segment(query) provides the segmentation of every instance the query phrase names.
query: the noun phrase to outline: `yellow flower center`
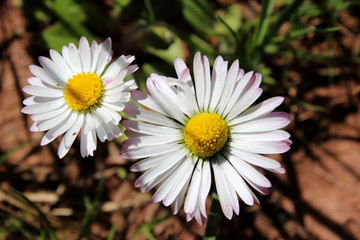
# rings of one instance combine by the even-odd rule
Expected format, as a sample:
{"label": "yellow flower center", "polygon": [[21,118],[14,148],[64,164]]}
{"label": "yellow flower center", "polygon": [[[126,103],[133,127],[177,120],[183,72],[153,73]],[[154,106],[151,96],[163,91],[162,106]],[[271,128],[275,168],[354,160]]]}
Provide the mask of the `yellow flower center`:
{"label": "yellow flower center", "polygon": [[104,89],[104,85],[100,77],[95,73],[86,72],[88,73],[80,73],[71,77],[65,86],[64,95],[65,101],[69,106],[69,107],[75,111],[82,113],[90,111],[100,106],[103,95]]}
{"label": "yellow flower center", "polygon": [[212,156],[223,148],[228,139],[229,134],[227,125],[223,119],[218,115],[214,113],[200,113],[191,118],[186,125],[184,129],[184,137],[185,143],[192,153],[204,158]]}

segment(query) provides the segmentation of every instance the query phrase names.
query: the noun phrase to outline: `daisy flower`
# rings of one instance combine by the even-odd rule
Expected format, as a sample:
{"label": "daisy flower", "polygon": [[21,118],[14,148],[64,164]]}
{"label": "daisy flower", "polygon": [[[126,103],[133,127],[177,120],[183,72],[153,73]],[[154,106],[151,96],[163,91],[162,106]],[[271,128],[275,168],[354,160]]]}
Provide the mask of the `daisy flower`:
{"label": "daisy flower", "polygon": [[153,203],[162,201],[165,206],[171,205],[172,211],[176,215],[184,200],[184,210],[188,221],[194,218],[201,226],[207,216],[205,204],[213,178],[223,213],[228,219],[232,218],[234,212],[239,215],[239,197],[248,205],[260,203],[250,188],[251,187],[263,194],[268,194],[272,183],[253,167],[255,166],[278,173],[286,172],[278,162],[261,154],[276,154],[288,151],[291,143],[288,133],[279,129],[289,124],[288,114],[283,112],[271,112],[284,101],[284,97],[273,97],[249,108],[261,94],[263,89],[259,88],[262,79],[261,74],[252,72],[244,73],[237,59],[228,70],[228,63],[220,56],[216,58],[211,74],[208,58],[197,53],[194,58],[193,70],[195,74],[193,78],[184,62],[178,58],[174,62],[177,78],[171,78],[152,74],[147,80],[149,95],[140,91],[132,91],[132,97],[148,109],[135,108],[132,102],[125,107],[125,113],[142,121],[123,120],[123,124],[128,130],[124,133],[130,138],[122,143],[122,156],[129,159],[142,159],[131,167],[132,172],[145,171],[135,182],[135,187],[140,187],[142,192],[146,192],[160,184],[152,199]]}
{"label": "daisy flower", "polygon": [[58,155],[61,159],[66,155],[80,131],[81,135],[80,146],[82,157],[92,156],[97,144],[97,137],[100,141],[111,140],[120,136],[121,132],[118,125],[122,117],[118,112],[124,110],[124,103],[128,102],[131,96],[130,90],[138,88],[134,80],[124,82],[124,77],[136,71],[137,66],[129,64],[134,60],[134,56],[121,56],[115,61],[109,65],[112,58],[111,39],[109,38],[99,45],[94,40],[90,46],[86,38],[82,37],[79,42],[79,49],[72,43],[62,48],[62,55],[54,50],[50,50],[50,58],[38,57],[41,67],[34,65],[28,66],[34,76],[28,79],[29,85],[22,88],[25,93],[32,95],[23,102],[26,106],[22,109],[22,113],[32,114],[31,118],[34,122],[30,129],[32,131],[47,131],[41,141],[41,145],[46,145],[64,133],[58,149]]}

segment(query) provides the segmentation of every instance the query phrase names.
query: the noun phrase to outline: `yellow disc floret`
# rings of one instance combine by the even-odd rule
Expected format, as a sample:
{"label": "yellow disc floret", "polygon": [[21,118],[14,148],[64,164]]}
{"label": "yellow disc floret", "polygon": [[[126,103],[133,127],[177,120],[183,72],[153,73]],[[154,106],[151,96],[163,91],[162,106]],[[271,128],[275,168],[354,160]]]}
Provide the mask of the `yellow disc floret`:
{"label": "yellow disc floret", "polygon": [[186,125],[184,129],[184,139],[185,143],[192,153],[200,157],[205,158],[212,156],[223,148],[228,139],[228,129],[227,125],[223,119],[219,115],[215,113],[200,113],[191,118]]}
{"label": "yellow disc floret", "polygon": [[104,89],[104,85],[100,77],[95,73],[87,73],[83,72],[73,76],[70,78],[65,86],[64,95],[65,101],[69,106],[69,107],[75,111],[82,113],[90,111],[100,106],[103,95]]}

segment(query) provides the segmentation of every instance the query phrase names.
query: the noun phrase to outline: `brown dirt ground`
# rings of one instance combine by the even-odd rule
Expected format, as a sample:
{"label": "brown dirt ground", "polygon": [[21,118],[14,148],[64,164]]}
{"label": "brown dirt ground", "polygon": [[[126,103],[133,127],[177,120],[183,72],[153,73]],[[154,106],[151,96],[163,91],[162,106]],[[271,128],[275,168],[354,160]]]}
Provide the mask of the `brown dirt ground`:
{"label": "brown dirt ground", "polygon": [[[104,187],[99,196],[101,209],[91,227],[86,239],[106,239],[112,224],[117,223],[117,239],[146,239],[144,233],[139,230],[142,225],[156,218],[170,216],[153,229],[153,234],[161,239],[166,239],[171,236],[175,239],[199,239],[206,229],[193,222],[186,223],[183,212],[174,217],[168,209],[158,204],[149,204],[151,194],[140,193],[132,187],[137,175],[130,172],[125,180],[122,173],[127,173],[131,164],[119,157],[119,146],[115,143],[100,146],[95,158],[81,159],[77,154],[78,146],[73,147],[69,155],[62,160],[57,159],[56,154],[57,142],[45,147],[38,146],[42,133],[30,133],[31,119],[20,112],[25,94],[20,90],[26,84],[26,79],[31,76],[27,65],[38,63],[27,53],[32,34],[26,30],[26,21],[20,10],[13,5],[11,1],[6,1],[0,9],[0,48],[1,52],[0,69],[0,154],[8,154],[6,161],[0,162],[0,216],[18,216],[28,222],[28,228],[36,233],[40,226],[36,218],[29,216],[21,216],[21,210],[31,211],[29,207],[15,200],[8,186],[13,186],[37,203],[48,216],[60,239],[72,239],[76,237],[84,215],[83,196],[87,195],[94,199],[101,172],[105,176]],[[286,103],[292,113],[292,118],[297,121],[288,128],[295,140],[292,150],[283,156],[273,156],[282,162],[287,170],[287,174],[279,176],[267,174],[274,184],[272,195],[260,198],[262,206],[247,207],[242,203],[242,213],[231,221],[222,219],[219,238],[267,239],[360,239],[360,109],[359,98],[360,86],[357,78],[346,77],[341,81],[311,89],[302,94],[289,92],[290,96],[296,95],[309,102],[322,103],[329,109],[324,112],[316,112],[299,107],[288,98]],[[343,41],[350,46],[355,42],[359,42],[359,34],[353,34],[352,28],[359,32],[359,21],[344,13],[341,18],[347,26]],[[344,73],[339,70],[337,77]],[[319,45],[316,50],[321,51]]]}

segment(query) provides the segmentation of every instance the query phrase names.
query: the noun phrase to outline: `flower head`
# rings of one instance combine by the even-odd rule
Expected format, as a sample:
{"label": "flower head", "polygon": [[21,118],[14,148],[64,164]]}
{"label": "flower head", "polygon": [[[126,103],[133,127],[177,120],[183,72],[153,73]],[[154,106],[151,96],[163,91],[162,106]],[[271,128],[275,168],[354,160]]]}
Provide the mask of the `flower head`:
{"label": "flower head", "polygon": [[194,78],[191,77],[189,70],[181,59],[177,58],[174,64],[177,75],[177,79],[152,74],[147,80],[149,95],[140,91],[134,91],[132,97],[150,110],[135,108],[133,103],[128,104],[123,112],[142,121],[126,120],[122,122],[127,128],[126,135],[130,138],[122,144],[122,155],[129,159],[143,159],[131,166],[132,171],[146,171],[134,184],[145,192],[160,184],[153,197],[153,202],[162,201],[165,206],[171,205],[174,214],[176,214],[185,198],[184,209],[189,222],[193,217],[201,225],[207,216],[205,203],[213,177],[223,213],[231,220],[234,212],[239,213],[238,195],[248,206],[259,202],[249,186],[266,195],[271,185],[270,181],[252,166],[255,166],[278,173],[285,172],[278,162],[261,154],[274,154],[288,151],[291,143],[288,133],[280,129],[289,123],[288,114],[283,112],[271,112],[283,102],[283,97],[274,97],[249,108],[261,94],[262,90],[259,86],[261,82],[261,74],[252,72],[244,73],[237,60],[228,68],[228,62],[217,56],[211,74],[208,58],[196,53],[193,66]]}
{"label": "flower head", "polygon": [[23,91],[33,96],[24,100],[23,113],[30,114],[34,123],[30,129],[32,131],[47,131],[41,141],[41,145],[46,145],[64,133],[58,149],[58,154],[60,158],[64,157],[69,150],[81,130],[81,157],[92,155],[97,145],[97,137],[100,141],[111,140],[122,135],[118,125],[121,119],[119,112],[123,110],[126,102],[130,100],[130,90],[138,88],[134,80],[124,82],[124,77],[136,71],[137,66],[129,64],[134,60],[134,56],[121,56],[115,61],[109,65],[112,58],[111,42],[110,38],[98,45],[94,40],[90,46],[86,38],[82,37],[79,42],[79,49],[73,44],[62,47],[62,55],[54,50],[50,50],[50,58],[39,57],[40,66],[32,65],[28,68],[35,75],[27,80],[30,85],[24,87]]}

